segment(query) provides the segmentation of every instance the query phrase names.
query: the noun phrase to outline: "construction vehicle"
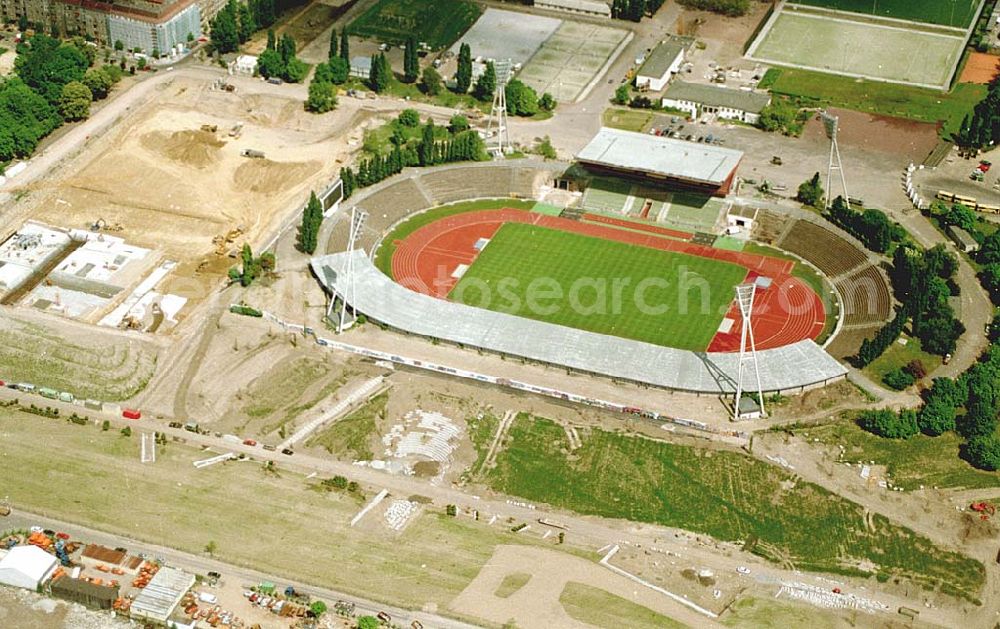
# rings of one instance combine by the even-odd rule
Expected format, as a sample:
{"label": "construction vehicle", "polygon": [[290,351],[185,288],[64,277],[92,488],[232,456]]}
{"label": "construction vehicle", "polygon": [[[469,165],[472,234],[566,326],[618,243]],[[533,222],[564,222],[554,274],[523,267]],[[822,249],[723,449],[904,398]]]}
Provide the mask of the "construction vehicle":
{"label": "construction vehicle", "polygon": [[980,514],[980,518],[983,520],[987,520],[992,516],[996,514],[996,508],[993,504],[983,501],[978,502],[974,502],[969,506],[972,510]]}
{"label": "construction vehicle", "polygon": [[236,240],[244,233],[245,229],[244,225],[240,225],[223,235],[214,236],[212,241],[215,246],[215,254],[220,257],[228,254]]}
{"label": "construction vehicle", "polygon": [[378,620],[385,624],[390,624],[391,620],[391,616],[387,613],[383,611],[379,611],[377,615]]}
{"label": "construction vehicle", "polygon": [[124,227],[119,222],[109,227],[104,218],[99,218],[90,225],[90,231],[95,232],[104,231],[119,232],[124,231]]}
{"label": "construction vehicle", "polygon": [[242,157],[247,157],[253,159],[265,159],[265,154],[261,151],[253,149],[244,149],[241,153]]}
{"label": "construction vehicle", "polygon": [[773,156],[771,160],[771,165],[781,166],[783,162],[782,161],[781,157],[777,156]]}
{"label": "construction vehicle", "polygon": [[228,136],[235,138],[239,138],[242,133],[243,127],[243,123],[239,121],[229,132]]}
{"label": "construction vehicle", "polygon": [[200,128],[202,132],[216,133],[218,129],[218,126],[213,124],[202,124]]}

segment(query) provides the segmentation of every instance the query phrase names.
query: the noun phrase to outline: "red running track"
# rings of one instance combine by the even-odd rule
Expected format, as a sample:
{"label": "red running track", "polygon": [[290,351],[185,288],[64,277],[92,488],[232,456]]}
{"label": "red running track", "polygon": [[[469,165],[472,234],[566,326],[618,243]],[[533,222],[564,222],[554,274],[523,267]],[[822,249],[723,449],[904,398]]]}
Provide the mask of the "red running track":
{"label": "red running track", "polygon": [[[758,277],[770,278],[771,284],[766,288],[758,287],[754,304],[753,321],[757,349],[776,348],[808,338],[816,338],[822,331],[825,321],[825,312],[820,297],[802,281],[792,276],[793,262],[760,255],[713,248],[685,241],[675,240],[609,226],[512,209],[503,209],[464,213],[444,218],[418,229],[401,241],[397,241],[391,264],[392,276],[396,281],[412,290],[444,299],[459,280],[451,276],[460,264],[471,265],[478,253],[474,245],[481,239],[490,239],[504,223],[524,223],[651,248],[732,262],[748,269],[747,281],[753,281]],[[726,317],[734,320],[730,331],[717,333],[706,350],[711,351],[730,352],[739,350],[741,327],[738,307],[734,301]]]}

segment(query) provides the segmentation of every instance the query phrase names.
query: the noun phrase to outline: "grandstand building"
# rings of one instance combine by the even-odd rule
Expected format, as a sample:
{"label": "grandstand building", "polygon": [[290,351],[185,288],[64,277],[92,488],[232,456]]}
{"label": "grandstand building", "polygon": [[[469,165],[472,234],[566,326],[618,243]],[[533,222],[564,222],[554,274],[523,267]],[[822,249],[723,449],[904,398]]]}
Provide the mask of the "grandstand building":
{"label": "grandstand building", "polygon": [[[362,249],[313,258],[310,268],[332,298],[345,299],[354,310],[388,327],[405,333],[566,369],[585,374],[668,389],[717,395],[735,392],[739,354],[730,352],[692,352],[583,330],[461,304],[419,293],[396,283],[377,269]],[[758,351],[762,387],[765,392],[795,393],[829,384],[845,377],[846,369],[814,342],[807,339],[783,347]]]}
{"label": "grandstand building", "polygon": [[586,147],[577,154],[576,161],[589,171],[626,178],[653,185],[723,197],[731,190],[743,153],[737,150],[657,136],[608,128],[602,128]]}

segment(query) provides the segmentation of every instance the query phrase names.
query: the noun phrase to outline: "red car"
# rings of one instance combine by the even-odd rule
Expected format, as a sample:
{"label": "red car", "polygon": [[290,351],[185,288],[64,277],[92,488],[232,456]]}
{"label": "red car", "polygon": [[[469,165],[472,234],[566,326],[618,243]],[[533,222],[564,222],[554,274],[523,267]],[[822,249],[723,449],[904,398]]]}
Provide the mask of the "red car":
{"label": "red car", "polygon": [[256,446],[257,444],[256,440],[250,439],[245,439],[243,442],[244,445],[249,446]]}
{"label": "red car", "polygon": [[122,416],[127,419],[133,420],[137,420],[141,418],[141,414],[140,410],[127,408],[122,411]]}

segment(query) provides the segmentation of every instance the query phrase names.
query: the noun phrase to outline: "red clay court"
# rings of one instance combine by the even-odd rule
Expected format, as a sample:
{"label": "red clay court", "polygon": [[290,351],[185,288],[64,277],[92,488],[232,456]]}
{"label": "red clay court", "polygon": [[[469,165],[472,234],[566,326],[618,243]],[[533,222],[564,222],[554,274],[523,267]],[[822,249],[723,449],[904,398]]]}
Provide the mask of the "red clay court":
{"label": "red clay court", "polygon": [[[810,338],[815,339],[822,333],[826,316],[821,299],[806,283],[791,275],[795,262],[761,255],[713,248],[688,242],[690,234],[620,219],[599,217],[601,223],[580,221],[514,209],[500,209],[469,212],[446,217],[418,229],[401,241],[397,241],[391,264],[393,280],[413,290],[444,299],[459,280],[454,274],[460,265],[472,265],[478,254],[477,243],[490,238],[506,223],[524,223],[651,248],[732,262],[747,269],[746,282],[758,281],[753,317],[757,349],[772,349]],[[739,351],[741,327],[738,307],[734,301],[724,319],[732,319],[729,331],[717,333],[706,350],[714,352]]]}

